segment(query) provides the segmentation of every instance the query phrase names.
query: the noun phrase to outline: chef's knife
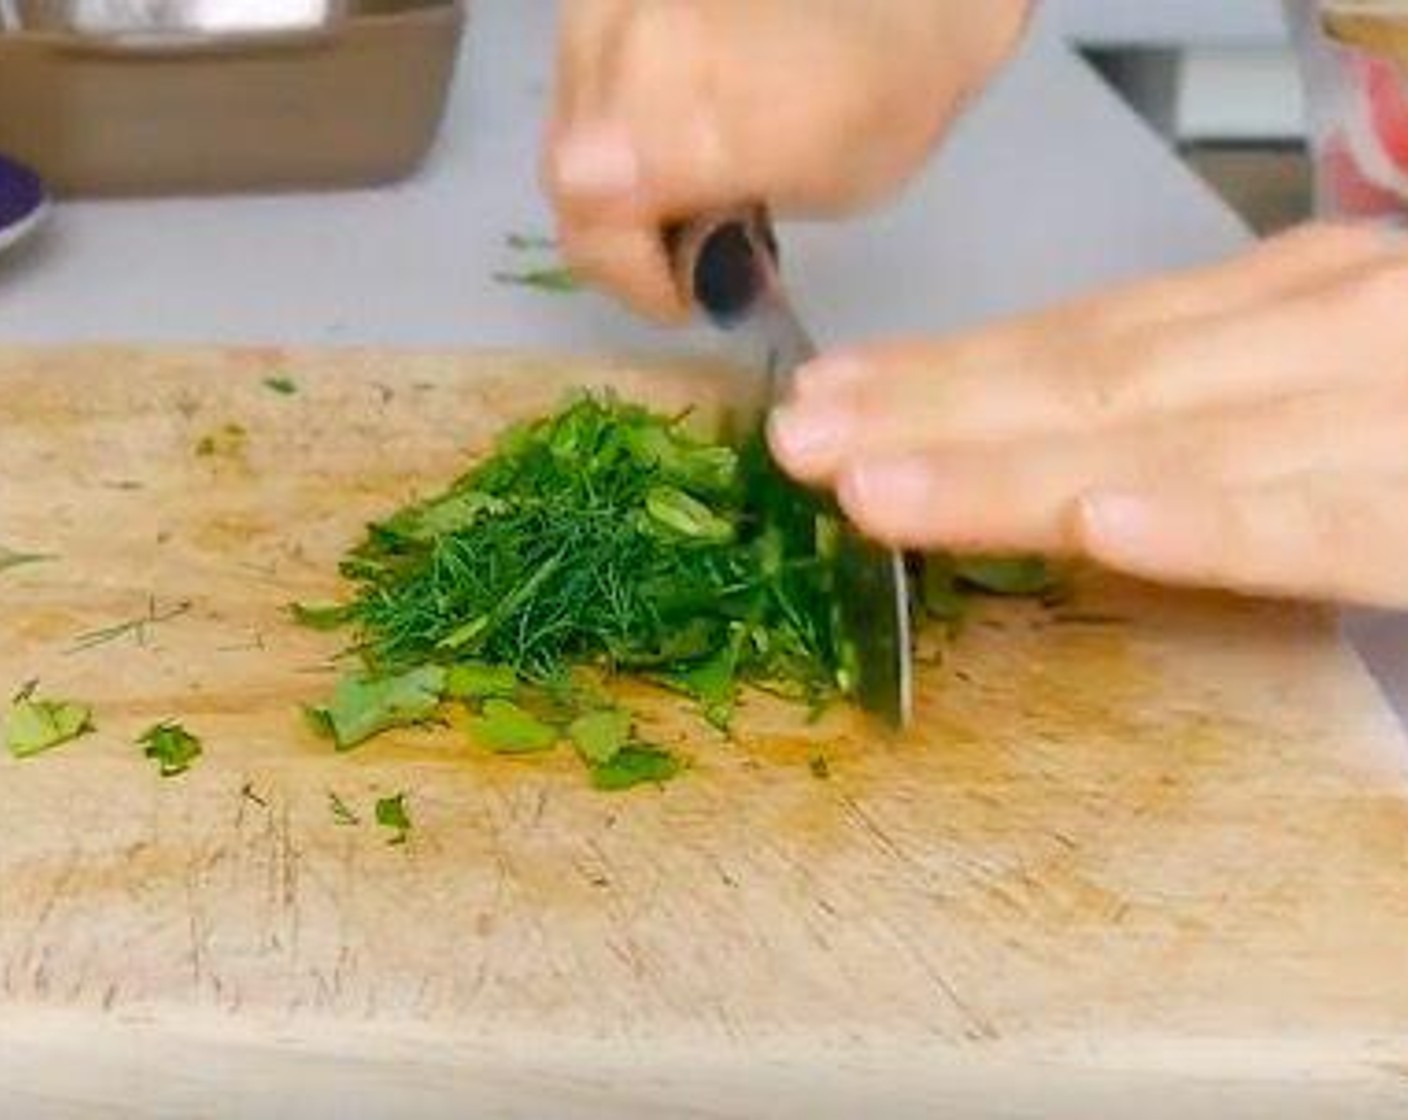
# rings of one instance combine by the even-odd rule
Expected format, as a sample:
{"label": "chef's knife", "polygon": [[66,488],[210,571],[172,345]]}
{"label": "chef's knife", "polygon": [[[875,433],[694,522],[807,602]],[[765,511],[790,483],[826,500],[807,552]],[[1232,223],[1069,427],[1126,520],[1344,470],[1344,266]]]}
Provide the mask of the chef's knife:
{"label": "chef's knife", "polygon": [[[791,307],[779,272],[777,244],[765,211],[749,210],[706,217],[669,230],[666,238],[681,286],[715,325],[732,333],[744,348],[747,363],[759,374],[753,406],[756,424],[761,424],[771,407],[789,393],[793,372],[816,355],[813,343]],[[848,682],[859,705],[896,729],[908,723],[912,713],[913,671],[908,584],[903,556],[864,537],[832,506],[839,527],[834,566],[835,606],[844,670],[854,678]],[[787,479],[773,463],[780,493],[793,494],[799,502],[815,505],[817,499]]]}

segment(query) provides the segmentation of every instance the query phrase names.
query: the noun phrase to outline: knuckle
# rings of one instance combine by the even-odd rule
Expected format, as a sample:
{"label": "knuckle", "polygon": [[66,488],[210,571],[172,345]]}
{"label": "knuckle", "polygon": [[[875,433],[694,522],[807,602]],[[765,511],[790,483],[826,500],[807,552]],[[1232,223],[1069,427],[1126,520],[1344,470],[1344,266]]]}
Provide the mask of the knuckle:
{"label": "knuckle", "polygon": [[1366,509],[1360,504],[1346,499],[1344,494],[1334,491],[1314,479],[1307,479],[1292,492],[1297,511],[1296,515],[1304,527],[1308,543],[1319,557],[1332,578],[1342,577],[1355,550],[1354,542],[1362,540],[1365,531],[1371,529]]}
{"label": "knuckle", "polygon": [[1084,419],[1095,424],[1125,420],[1148,412],[1156,396],[1155,387],[1171,360],[1172,344],[1160,330],[1144,328],[1112,338],[1087,325],[1070,343],[1072,350],[1068,359],[1078,371],[1073,381],[1077,394],[1077,406]]}
{"label": "knuckle", "polygon": [[1408,259],[1399,258],[1372,268],[1349,283],[1340,296],[1339,314],[1355,320],[1364,320],[1368,323],[1392,323],[1402,321],[1408,309]]}
{"label": "knuckle", "polygon": [[638,6],[620,33],[619,51],[624,69],[629,73],[675,73],[688,69],[690,60],[698,57],[705,49],[707,28],[700,7],[692,0],[655,0]]}
{"label": "knuckle", "polygon": [[1268,243],[1291,247],[1297,252],[1308,251],[1328,260],[1346,259],[1351,260],[1367,256],[1384,248],[1387,243],[1382,232],[1366,225],[1331,221],[1314,221],[1295,228]]}

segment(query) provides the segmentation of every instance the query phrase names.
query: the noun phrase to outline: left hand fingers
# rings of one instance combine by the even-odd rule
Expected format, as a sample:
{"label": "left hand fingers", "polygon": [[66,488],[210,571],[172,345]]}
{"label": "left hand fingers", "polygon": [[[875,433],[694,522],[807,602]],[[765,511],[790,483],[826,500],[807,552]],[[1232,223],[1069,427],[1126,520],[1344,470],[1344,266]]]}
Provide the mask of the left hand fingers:
{"label": "left hand fingers", "polygon": [[841,472],[838,490],[843,507],[862,528],[881,539],[904,545],[992,551],[1072,551],[1080,543],[1072,537],[1070,518],[1075,502],[1089,490],[1162,488],[1172,481],[1207,485],[1246,486],[1316,471],[1394,471],[1404,462],[1408,427],[1408,389],[1390,386],[1357,393],[1326,393],[1271,401],[1260,406],[1161,419],[1110,430],[1018,440],[942,443],[921,452],[861,457]]}
{"label": "left hand fingers", "polygon": [[1074,524],[1084,552],[1107,566],[1145,579],[1195,586],[1215,586],[1253,594],[1290,596],[1408,608],[1408,572],[1403,563],[1384,559],[1408,557],[1408,475],[1314,474],[1244,487],[1183,486],[1132,492],[1096,491],[1081,500]]}
{"label": "left hand fingers", "polygon": [[[893,344],[829,357],[800,372],[793,400],[772,418],[773,445],[784,465],[806,481],[828,483],[848,460],[885,451],[918,450],[948,442],[1041,437],[1055,432],[1086,432],[1164,417],[1251,404],[1285,395],[1408,377],[1408,319],[1397,311],[1408,291],[1408,268],[1393,254],[1365,260],[1366,245],[1348,244],[1312,256],[1317,268],[1291,269],[1284,253],[1265,264],[1265,247],[1227,267],[1233,277],[1265,293],[1265,301],[1247,308],[1233,300],[1227,313],[1180,319],[1188,301],[1177,293],[1205,285],[1215,294],[1230,283],[1215,270],[1154,284],[1151,296],[1136,289],[947,340]],[[1125,324],[1128,304],[1165,304],[1169,320]]]}

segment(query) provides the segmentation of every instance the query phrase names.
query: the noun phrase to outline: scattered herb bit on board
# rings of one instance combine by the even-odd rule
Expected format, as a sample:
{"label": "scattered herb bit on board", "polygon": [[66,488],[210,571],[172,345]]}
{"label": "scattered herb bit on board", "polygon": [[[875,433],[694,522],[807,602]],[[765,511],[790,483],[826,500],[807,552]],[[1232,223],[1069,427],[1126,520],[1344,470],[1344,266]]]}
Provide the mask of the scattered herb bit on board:
{"label": "scattered herb bit on board", "polygon": [[400,845],[406,843],[413,826],[406,804],[406,794],[402,792],[377,800],[375,807],[375,819],[378,825],[390,830],[394,833],[386,842],[390,845]]}
{"label": "scattered herb bit on board", "polygon": [[[645,678],[691,697],[703,718],[727,732],[742,687],[764,689],[814,711],[848,692],[845,651],[832,592],[835,516],[825,504],[778,485],[756,437],[736,446],[693,435],[684,416],[668,416],[607,396],[584,395],[549,416],[513,427],[501,436],[491,454],[447,489],[376,522],[340,566],[353,591],[344,604],[294,607],[295,618],[320,628],[349,627],[357,661],[328,704],[310,711],[315,723],[345,750],[388,728],[456,714],[474,744],[503,754],[537,754],[570,742],[598,789],[619,789],[671,779],[684,767],[675,754],[638,738],[632,717],[610,699],[611,681],[622,674]],[[1007,561],[943,562],[930,582],[956,609],[979,588],[1006,593],[1046,584],[1027,560]]]}
{"label": "scattered herb bit on board", "polygon": [[1044,558],[1028,556],[1010,557],[980,556],[958,557],[936,554],[924,558],[918,585],[920,601],[929,615],[954,627],[962,622],[975,594],[1014,597],[1045,597],[1059,589],[1059,582]]}
{"label": "scattered herb bit on board", "polygon": [[24,566],[50,562],[58,558],[53,554],[25,552],[12,550],[0,545],[0,572]]}
{"label": "scattered herb bit on board", "polygon": [[291,378],[286,376],[274,376],[264,379],[263,384],[269,390],[281,395],[294,395],[299,391],[297,383]]}
{"label": "scattered herb bit on board", "polygon": [[201,437],[195,445],[195,454],[200,457],[237,457],[243,453],[247,445],[248,433],[242,425],[235,423],[227,423]]}
{"label": "scattered herb bit on board", "polygon": [[353,612],[347,604],[329,603],[306,603],[296,602],[289,605],[289,611],[294,620],[301,625],[313,630],[326,631],[335,630],[347,624],[353,617]]}
{"label": "scattered herb bit on board", "polygon": [[570,294],[581,290],[581,283],[570,269],[564,266],[548,266],[516,270],[501,270],[494,273],[494,279],[500,283],[527,287],[556,294]]}
{"label": "scattered herb bit on board", "polygon": [[156,762],[161,777],[174,777],[185,773],[203,752],[202,741],[178,722],[164,721],[152,726],[137,739],[137,744],[144,747],[144,756]]}
{"label": "scattered herb bit on board", "polygon": [[335,791],[329,790],[327,796],[329,810],[335,824],[339,826],[350,827],[360,825],[360,818],[344,801]]}
{"label": "scattered herb bit on board", "polygon": [[9,752],[18,759],[26,759],[78,738],[94,730],[91,708],[84,704],[71,701],[41,699],[34,695],[34,690],[30,689],[12,703],[6,723],[6,739]]}
{"label": "scattered herb bit on board", "polygon": [[155,596],[151,596],[148,601],[147,612],[142,616],[78,635],[66,653],[78,653],[131,636],[138,645],[146,645],[153,627],[174,620],[190,611],[192,604],[190,600],[183,600],[164,610],[158,608]]}
{"label": "scattered herb bit on board", "polygon": [[543,251],[555,249],[557,245],[556,239],[548,236],[515,232],[511,232],[505,235],[505,243],[509,249],[520,252],[527,251]]}

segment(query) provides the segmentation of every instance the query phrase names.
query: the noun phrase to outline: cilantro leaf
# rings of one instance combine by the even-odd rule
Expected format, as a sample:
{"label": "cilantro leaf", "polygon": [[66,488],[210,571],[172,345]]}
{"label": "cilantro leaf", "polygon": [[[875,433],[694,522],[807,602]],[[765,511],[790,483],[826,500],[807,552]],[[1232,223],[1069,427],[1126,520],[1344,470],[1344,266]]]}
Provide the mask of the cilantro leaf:
{"label": "cilantro leaf", "polygon": [[454,664],[447,670],[444,688],[445,694],[448,698],[460,700],[482,700],[490,698],[511,699],[517,691],[519,683],[518,677],[512,667],[471,661]]}
{"label": "cilantro leaf", "polygon": [[963,621],[968,609],[968,598],[961,586],[952,561],[948,556],[936,555],[925,558],[919,588],[922,605],[931,616],[948,624],[954,629]]}
{"label": "cilantro leaf", "polygon": [[677,487],[669,486],[655,486],[648,491],[645,498],[645,511],[653,521],[680,536],[715,543],[726,543],[732,540],[735,534],[734,524],[718,515],[705,504]]}
{"label": "cilantro leaf", "polygon": [[481,715],[466,722],[471,736],[479,745],[495,753],[512,755],[543,752],[552,749],[558,741],[559,733],[555,728],[540,720],[511,701],[496,698],[485,701]]}
{"label": "cilantro leaf", "polygon": [[406,794],[401,792],[392,796],[381,798],[376,803],[374,812],[377,824],[395,832],[387,841],[388,845],[401,845],[406,843],[413,826],[406,804]]}
{"label": "cilantro leaf", "polygon": [[595,764],[591,770],[592,783],[598,789],[608,791],[625,790],[644,783],[662,783],[676,777],[683,768],[680,760],[668,752],[654,747],[636,745],[624,747],[608,762]]}
{"label": "cilantro leaf", "polygon": [[1055,583],[1054,576],[1045,561],[1038,557],[1006,557],[975,556],[957,559],[954,563],[954,571],[958,580],[990,594],[1006,596],[1027,596],[1038,595],[1051,589]]}
{"label": "cilantro leaf", "polygon": [[269,390],[282,395],[295,395],[298,391],[298,385],[294,380],[286,376],[275,376],[264,379],[263,384]]}
{"label": "cilantro leaf", "polygon": [[55,747],[78,738],[94,730],[91,709],[86,705],[69,701],[57,701],[40,699],[30,696],[16,701],[12,706],[7,721],[6,735],[8,748],[14,757],[21,759],[29,758]]}
{"label": "cilantro leaf", "polygon": [[573,721],[568,728],[568,734],[582,757],[590,763],[599,765],[612,762],[630,742],[633,725],[632,714],[622,709],[605,709],[584,714]]}
{"label": "cilantro leaf", "polygon": [[151,727],[138,738],[137,743],[144,746],[144,755],[158,764],[159,773],[163,777],[173,777],[186,772],[203,751],[200,739],[188,731],[179,723],[172,721],[164,721]]}
{"label": "cilantro leaf", "polygon": [[708,659],[666,675],[665,682],[697,700],[707,721],[721,731],[727,731],[732,722],[738,693],[738,667],[743,637],[742,629],[735,629],[728,642]]}
{"label": "cilantro leaf", "polygon": [[315,729],[333,739],[338,750],[347,750],[390,728],[422,722],[432,716],[439,706],[445,679],[445,670],[439,666],[427,665],[393,676],[348,675],[340,681],[329,704],[308,709],[308,715]]}

